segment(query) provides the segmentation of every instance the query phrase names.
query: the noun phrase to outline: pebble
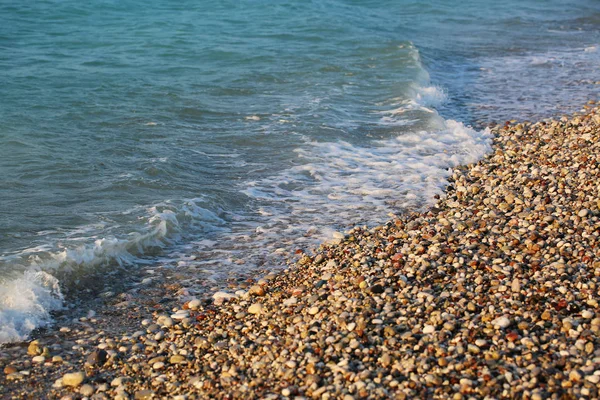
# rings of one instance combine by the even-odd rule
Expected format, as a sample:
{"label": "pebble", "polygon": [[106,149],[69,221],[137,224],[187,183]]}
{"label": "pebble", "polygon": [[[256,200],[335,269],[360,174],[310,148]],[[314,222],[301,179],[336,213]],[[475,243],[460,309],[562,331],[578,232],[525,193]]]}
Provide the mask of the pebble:
{"label": "pebble", "polygon": [[213,294],[214,303],[217,305],[221,305],[235,298],[236,297],[232,294],[225,292],[220,291]]}
{"label": "pebble", "polygon": [[86,364],[90,366],[101,366],[105,364],[108,359],[108,354],[106,350],[102,349],[96,351],[94,351],[88,356],[86,360]]}
{"label": "pebble", "polygon": [[511,284],[511,291],[515,293],[519,293],[521,289],[521,287],[519,279],[514,279]]}
{"label": "pebble", "polygon": [[80,387],[79,392],[80,393],[84,396],[88,396],[88,397],[93,395],[95,391],[93,386],[89,384],[85,384]]}
{"label": "pebble", "polygon": [[376,294],[380,294],[384,292],[385,290],[385,289],[382,285],[378,284],[371,286],[369,290],[373,293]]}
{"label": "pebble", "polygon": [[259,303],[254,303],[249,307],[247,311],[248,313],[257,315],[262,313],[263,311],[263,305]]}
{"label": "pebble", "polygon": [[197,310],[200,306],[201,305],[201,301],[198,299],[193,299],[188,302],[188,307],[192,310]]}
{"label": "pebble", "polygon": [[15,366],[11,365],[6,365],[8,366],[4,367],[4,372],[7,376],[8,375],[18,372],[17,368]]}
{"label": "pebble", "polygon": [[155,370],[159,370],[163,368],[164,368],[165,365],[164,362],[155,362],[154,364],[153,362],[152,368]]}
{"label": "pebble", "polygon": [[434,333],[435,331],[435,327],[431,325],[425,325],[423,329],[423,333],[426,334]]}
{"label": "pebble", "polygon": [[41,354],[41,351],[38,340],[33,340],[28,346],[27,354],[34,356]]}
{"label": "pebble", "polygon": [[593,311],[589,310],[584,310],[583,312],[582,310],[581,316],[586,319],[592,319],[594,316],[595,315]]}
{"label": "pebble", "polygon": [[77,372],[67,373],[63,375],[62,380],[62,384],[66,386],[76,387],[80,385],[84,380],[85,376],[84,372],[78,371]]}
{"label": "pebble", "polygon": [[149,400],[154,398],[154,391],[147,389],[143,390],[140,390],[136,391],[134,396],[135,400]]}
{"label": "pebble", "polygon": [[127,381],[130,379],[127,377],[121,376],[113,379],[110,384],[113,387],[118,387],[122,385]]}
{"label": "pebble", "polygon": [[[175,320],[180,321],[184,319],[189,317],[190,313],[186,310],[178,310],[176,313],[171,315],[172,320]],[[167,326],[167,325],[163,323],[163,326]],[[167,321],[166,317],[165,319],[165,323]]]}
{"label": "pebble", "polygon": [[589,382],[596,384],[600,383],[600,375],[595,375],[596,374],[592,375],[587,375],[585,379]]}
{"label": "pebble", "polygon": [[248,292],[250,295],[259,296],[263,296],[265,295],[265,291],[263,287],[259,285],[253,285],[248,291]]}
{"label": "pebble", "polygon": [[178,364],[182,363],[186,361],[186,359],[184,356],[180,355],[174,355],[170,357],[169,362],[172,364]]}
{"label": "pebble", "polygon": [[511,323],[509,319],[505,316],[501,316],[493,321],[492,323],[495,327],[503,329],[508,327]]}

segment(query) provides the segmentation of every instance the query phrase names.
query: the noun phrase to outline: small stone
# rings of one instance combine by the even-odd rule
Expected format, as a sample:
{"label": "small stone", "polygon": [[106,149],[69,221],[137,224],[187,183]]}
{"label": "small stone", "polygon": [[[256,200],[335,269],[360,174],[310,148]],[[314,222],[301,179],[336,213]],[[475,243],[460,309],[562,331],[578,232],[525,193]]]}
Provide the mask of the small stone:
{"label": "small stone", "polygon": [[425,325],[423,329],[423,333],[425,334],[429,334],[435,332],[435,327],[432,325]]}
{"label": "small stone", "polygon": [[380,358],[380,362],[383,367],[388,367],[391,363],[391,358],[389,354],[390,353],[384,353]]}
{"label": "small stone", "polygon": [[382,285],[378,284],[371,286],[369,289],[370,292],[376,294],[380,294],[384,292],[385,290],[385,289]]}
{"label": "small stone", "polygon": [[315,307],[311,307],[308,311],[309,314],[312,315],[316,315],[319,311],[319,307],[313,306]]}
{"label": "small stone", "polygon": [[501,316],[492,321],[492,323],[496,328],[500,328],[503,329],[507,327],[511,324],[510,320],[505,316]]}
{"label": "small stone", "polygon": [[595,315],[593,311],[589,310],[584,310],[583,312],[582,310],[581,316],[586,319],[592,319],[594,316]]}
{"label": "small stone", "polygon": [[[189,317],[189,312],[186,310],[178,310],[175,314],[171,315],[171,319],[174,320],[181,321],[184,319]],[[166,317],[165,320],[163,322],[163,326],[173,326],[171,325],[166,325],[165,323],[167,319]]]}
{"label": "small stone", "polygon": [[295,297],[291,297],[283,301],[283,305],[287,307],[297,304],[297,298]]}
{"label": "small stone", "polygon": [[154,396],[154,391],[147,389],[145,390],[140,390],[136,391],[134,396],[135,400],[148,400],[153,398]]}
{"label": "small stone", "polygon": [[541,316],[541,319],[547,321],[552,319],[552,314],[547,310],[543,312]]}
{"label": "small stone", "polygon": [[461,378],[463,379],[460,379],[459,384],[465,386],[471,386],[473,385],[473,381],[469,379],[465,378]]}
{"label": "small stone", "polygon": [[577,382],[581,380],[582,378],[582,377],[581,373],[577,370],[573,369],[575,370],[571,370],[569,374],[569,379],[574,382]]}
{"label": "small stone", "polygon": [[121,386],[124,382],[128,381],[128,378],[124,376],[122,376],[113,379],[110,384],[113,387],[117,387]]}
{"label": "small stone", "polygon": [[315,288],[319,289],[325,285],[327,284],[327,280],[321,280],[317,281],[314,285]]}
{"label": "small stone", "polygon": [[45,358],[50,358],[51,356],[50,352],[48,348],[49,347],[44,347],[42,352],[41,355]]}
{"label": "small stone", "polygon": [[35,363],[44,363],[46,359],[45,358],[44,356],[40,355],[32,358],[32,362]]}
{"label": "small stone", "polygon": [[41,350],[39,346],[39,341],[37,340],[31,341],[28,347],[28,354],[34,356],[39,355],[41,352]]}
{"label": "small stone", "polygon": [[184,356],[180,355],[174,355],[170,357],[169,362],[172,364],[179,364],[187,360],[186,359]]}
{"label": "small stone", "polygon": [[259,303],[254,303],[248,308],[247,312],[251,314],[258,315],[262,313],[263,311],[263,305]]}
{"label": "small stone", "polygon": [[93,395],[95,390],[93,386],[89,384],[86,384],[82,385],[79,391],[83,396],[87,396],[88,397]]}
{"label": "small stone", "polygon": [[19,380],[23,379],[24,376],[20,373],[19,372],[15,372],[15,373],[8,374],[6,377],[6,379],[10,381]]}
{"label": "small stone", "polygon": [[194,299],[188,302],[188,307],[193,310],[197,310],[200,306],[201,305],[201,301],[198,299]]}
{"label": "small stone", "polygon": [[519,279],[514,279],[511,284],[511,291],[515,293],[519,293],[521,288],[520,282]]}
{"label": "small stone", "polygon": [[586,217],[589,213],[589,210],[585,209],[583,209],[578,212],[578,216],[582,218]]}
{"label": "small stone", "polygon": [[250,295],[259,296],[263,296],[265,295],[265,291],[263,287],[259,285],[253,285],[248,291],[248,292]]}
{"label": "small stone", "polygon": [[217,305],[221,305],[226,302],[230,301],[231,299],[235,298],[235,296],[229,293],[225,292],[217,292],[213,294],[214,303]]}
{"label": "small stone", "polygon": [[590,382],[594,384],[596,384],[600,383],[600,375],[587,375],[585,379]]}
{"label": "small stone", "polygon": [[86,365],[93,366],[101,366],[105,364],[108,359],[108,354],[106,350],[102,349],[101,349],[91,353],[87,358],[86,361]]}
{"label": "small stone", "polygon": [[4,372],[7,376],[8,375],[18,372],[18,371],[16,367],[12,365],[9,365],[4,368]]}
{"label": "small stone", "polygon": [[76,387],[80,385],[84,380],[85,376],[84,372],[78,371],[79,372],[68,373],[64,375],[63,376],[62,381],[63,385],[67,386]]}
{"label": "small stone", "polygon": [[152,368],[155,370],[159,370],[163,368],[164,368],[165,365],[164,362],[158,361],[160,362],[157,362],[153,363]]}

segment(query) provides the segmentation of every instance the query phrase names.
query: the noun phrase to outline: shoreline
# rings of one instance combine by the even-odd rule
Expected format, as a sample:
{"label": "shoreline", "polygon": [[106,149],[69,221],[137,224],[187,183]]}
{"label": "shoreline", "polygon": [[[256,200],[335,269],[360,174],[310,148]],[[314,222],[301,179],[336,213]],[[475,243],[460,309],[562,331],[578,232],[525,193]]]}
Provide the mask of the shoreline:
{"label": "shoreline", "polygon": [[306,255],[282,272],[265,276],[238,298],[188,302],[181,307],[172,295],[177,287],[157,287],[140,296],[133,307],[119,307],[117,303],[104,307],[114,315],[85,317],[78,327],[49,332],[37,342],[0,348],[1,383],[0,397],[27,398],[165,398],[296,398],[441,398],[469,396],[505,398],[598,397],[600,380],[600,323],[598,302],[600,278],[600,187],[595,184],[600,174],[600,108],[587,106],[587,113],[533,123],[509,123],[494,127],[493,152],[475,164],[454,169],[443,199],[427,212],[407,214],[374,229],[353,228],[340,244],[320,246],[313,257]]}

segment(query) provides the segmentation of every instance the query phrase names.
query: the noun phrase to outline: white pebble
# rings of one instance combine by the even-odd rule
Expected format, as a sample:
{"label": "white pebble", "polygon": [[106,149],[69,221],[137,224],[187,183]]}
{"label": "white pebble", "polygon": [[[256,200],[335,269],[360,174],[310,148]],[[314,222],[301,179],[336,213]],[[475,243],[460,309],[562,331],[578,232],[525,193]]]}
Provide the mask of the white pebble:
{"label": "white pebble", "polygon": [[152,369],[158,370],[163,368],[165,364],[164,363],[159,361],[160,362],[155,362],[152,367],[154,368]]}
{"label": "white pebble", "polygon": [[428,334],[435,332],[435,327],[431,325],[425,325],[425,327],[423,329],[423,333]]}
{"label": "white pebble", "polygon": [[509,326],[511,322],[510,321],[506,316],[502,316],[498,318],[497,318],[494,320],[492,322],[493,325],[498,328],[505,328]]}
{"label": "white pebble", "polygon": [[598,375],[587,375],[585,379],[590,382],[596,384],[598,384],[600,381],[600,376]]}
{"label": "white pebble", "polygon": [[586,319],[592,319],[594,316],[594,312],[590,310],[584,310],[581,314],[582,317]]}
{"label": "white pebble", "polygon": [[188,307],[193,310],[194,310],[198,309],[201,304],[200,300],[196,299],[192,299],[188,304]]}

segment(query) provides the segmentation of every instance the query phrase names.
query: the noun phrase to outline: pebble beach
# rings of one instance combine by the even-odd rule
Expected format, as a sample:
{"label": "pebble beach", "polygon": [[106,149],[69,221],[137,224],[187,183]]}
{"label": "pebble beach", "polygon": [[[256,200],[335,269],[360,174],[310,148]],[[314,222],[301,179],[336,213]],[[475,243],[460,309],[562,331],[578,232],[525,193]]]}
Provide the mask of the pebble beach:
{"label": "pebble beach", "polygon": [[[592,101],[578,114],[535,122],[508,121],[492,127],[494,151],[477,163],[454,169],[444,196],[428,211],[405,215],[374,228],[356,227],[337,243],[324,244],[310,253],[302,253],[288,268],[183,304],[172,301],[158,302],[158,292],[122,304],[42,334],[37,340],[0,349],[0,397],[32,399],[317,399],[506,398],[543,399],[598,398],[600,379],[600,310],[598,305],[600,272],[600,109]],[[165,292],[181,289],[164,285]]]}

